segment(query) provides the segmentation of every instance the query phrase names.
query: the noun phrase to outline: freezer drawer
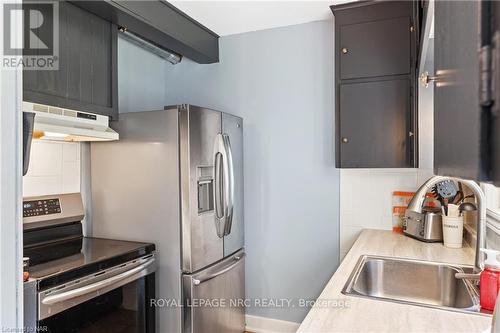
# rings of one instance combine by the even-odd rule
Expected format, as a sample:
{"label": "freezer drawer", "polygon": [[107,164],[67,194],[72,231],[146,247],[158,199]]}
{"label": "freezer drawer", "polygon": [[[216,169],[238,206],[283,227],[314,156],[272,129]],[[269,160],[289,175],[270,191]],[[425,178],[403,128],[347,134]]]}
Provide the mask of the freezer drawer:
{"label": "freezer drawer", "polygon": [[209,332],[240,333],[244,331],[245,325],[245,321],[244,317],[245,311],[243,304],[245,293],[245,285],[244,270],[245,252],[241,250],[217,264],[195,274],[183,275],[184,321],[184,333],[200,333]]}

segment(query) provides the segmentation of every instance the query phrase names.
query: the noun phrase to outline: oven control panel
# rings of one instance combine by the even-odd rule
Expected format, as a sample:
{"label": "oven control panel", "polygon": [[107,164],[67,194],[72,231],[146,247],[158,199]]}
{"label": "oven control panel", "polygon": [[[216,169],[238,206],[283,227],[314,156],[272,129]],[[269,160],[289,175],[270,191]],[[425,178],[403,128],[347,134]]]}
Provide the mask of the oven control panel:
{"label": "oven control panel", "polygon": [[57,197],[52,199],[45,199],[26,201],[23,202],[23,217],[30,217],[48,215],[61,213],[61,208],[60,201]]}
{"label": "oven control panel", "polygon": [[30,230],[68,223],[80,222],[84,217],[84,209],[82,199],[80,193],[66,193],[64,194],[60,194],[40,196],[36,196],[23,198],[23,230]]}

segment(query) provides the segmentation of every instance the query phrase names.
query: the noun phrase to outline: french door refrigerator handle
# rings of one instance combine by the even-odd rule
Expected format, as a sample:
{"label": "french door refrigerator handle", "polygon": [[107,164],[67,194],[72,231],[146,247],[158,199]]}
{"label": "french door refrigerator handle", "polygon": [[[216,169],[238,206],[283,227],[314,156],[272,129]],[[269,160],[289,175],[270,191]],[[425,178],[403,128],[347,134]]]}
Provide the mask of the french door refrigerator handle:
{"label": "french door refrigerator handle", "polygon": [[242,253],[241,255],[234,256],[233,259],[234,261],[227,266],[216,272],[209,274],[198,279],[193,278],[192,283],[193,281],[193,285],[197,286],[229,271],[239,264],[239,263],[246,255],[246,253]]}
{"label": "french door refrigerator handle", "polygon": [[214,173],[214,190],[215,212],[215,219],[217,235],[220,238],[224,237],[228,214],[229,200],[228,196],[230,189],[230,183],[228,171],[229,168],[227,150],[225,147],[225,140],[223,134],[218,134],[214,144],[214,164],[215,168]]}
{"label": "french door refrigerator handle", "polygon": [[228,191],[226,195],[227,197],[227,213],[226,220],[224,226],[224,235],[229,235],[231,231],[233,217],[234,195],[234,167],[231,147],[229,135],[223,133],[224,147],[226,152],[227,160],[227,167]]}
{"label": "french door refrigerator handle", "polygon": [[216,151],[214,158],[214,163],[215,167],[214,172],[214,185],[215,215],[216,219],[220,220],[220,219],[224,218],[223,208],[221,206],[222,200],[222,196],[221,181],[219,178],[221,173],[222,155],[220,152]]}

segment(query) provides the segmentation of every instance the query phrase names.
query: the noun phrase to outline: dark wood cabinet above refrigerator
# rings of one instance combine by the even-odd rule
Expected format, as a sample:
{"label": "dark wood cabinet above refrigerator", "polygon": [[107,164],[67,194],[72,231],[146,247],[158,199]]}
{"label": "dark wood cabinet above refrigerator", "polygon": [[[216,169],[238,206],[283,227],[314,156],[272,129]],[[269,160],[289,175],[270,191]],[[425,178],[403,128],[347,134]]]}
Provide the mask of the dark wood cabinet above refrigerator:
{"label": "dark wood cabinet above refrigerator", "polygon": [[419,23],[418,3],[410,1],[364,1],[335,6],[331,7],[335,20],[335,62],[336,166],[342,168],[397,168],[418,167],[418,162],[416,72]]}
{"label": "dark wood cabinet above refrigerator", "polygon": [[100,0],[80,1],[70,1],[80,7],[126,29],[130,32],[155,45],[186,57],[199,63],[215,63],[219,61],[219,51],[218,42],[219,36],[185,14],[164,0]]}
{"label": "dark wood cabinet above refrigerator", "polygon": [[[23,100],[30,102],[83,111],[99,114],[116,118],[118,113],[117,76],[117,27],[111,23],[66,1],[59,1],[59,45],[58,70],[23,70]],[[41,12],[45,9],[40,7]]]}
{"label": "dark wood cabinet above refrigerator", "polygon": [[[119,29],[129,38],[133,39],[149,49],[161,49],[178,61],[185,56],[199,63],[213,63],[219,61],[218,36],[166,2],[161,0],[129,1],[94,0],[90,1],[58,1],[59,54],[57,70],[23,70],[23,99],[29,102],[82,111],[104,115],[116,120],[118,116],[118,85],[117,48]],[[46,19],[53,17],[43,6],[39,6]]]}

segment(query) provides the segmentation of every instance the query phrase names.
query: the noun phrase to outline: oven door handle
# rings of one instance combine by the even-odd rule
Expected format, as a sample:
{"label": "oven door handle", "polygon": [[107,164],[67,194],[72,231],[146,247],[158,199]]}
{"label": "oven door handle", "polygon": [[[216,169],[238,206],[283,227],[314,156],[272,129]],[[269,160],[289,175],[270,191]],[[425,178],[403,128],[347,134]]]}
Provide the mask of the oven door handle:
{"label": "oven door handle", "polygon": [[137,274],[146,269],[150,266],[155,262],[155,258],[151,258],[142,264],[134,268],[127,271],[111,277],[107,279],[90,284],[82,287],[57,294],[48,296],[43,299],[42,303],[46,305],[53,305],[71,299],[82,296],[100,289],[108,287],[118,283],[122,280],[128,278]]}

